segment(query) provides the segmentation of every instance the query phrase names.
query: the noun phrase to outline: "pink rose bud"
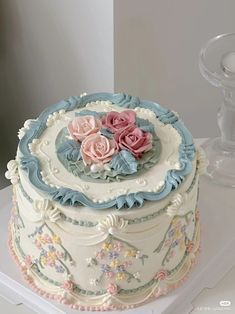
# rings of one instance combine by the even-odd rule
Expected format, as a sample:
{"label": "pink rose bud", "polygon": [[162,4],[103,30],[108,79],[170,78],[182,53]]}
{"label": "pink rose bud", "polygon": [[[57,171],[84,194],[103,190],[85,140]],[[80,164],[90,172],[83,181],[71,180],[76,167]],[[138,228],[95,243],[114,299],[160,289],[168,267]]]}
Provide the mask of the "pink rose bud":
{"label": "pink rose bud", "polygon": [[110,283],[112,284],[109,284],[107,288],[107,292],[112,295],[113,295],[117,294],[118,290],[118,286],[116,284]]}
{"label": "pink rose bud", "polygon": [[92,115],[88,115],[86,116],[79,116],[75,118],[70,122],[68,126],[68,130],[71,136],[75,139],[81,142],[85,139],[88,135],[96,133],[101,129],[102,125],[101,121],[93,116]]}
{"label": "pink rose bud", "polygon": [[71,280],[67,280],[63,283],[62,287],[64,290],[71,291],[73,290],[74,286],[73,282]]}

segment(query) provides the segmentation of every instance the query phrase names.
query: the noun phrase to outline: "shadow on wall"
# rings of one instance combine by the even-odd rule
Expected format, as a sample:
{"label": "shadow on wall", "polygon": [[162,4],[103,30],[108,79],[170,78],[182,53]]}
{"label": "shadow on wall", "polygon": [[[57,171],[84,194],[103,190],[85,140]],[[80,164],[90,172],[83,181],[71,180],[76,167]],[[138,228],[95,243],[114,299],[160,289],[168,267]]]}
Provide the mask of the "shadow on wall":
{"label": "shadow on wall", "polygon": [[[9,56],[9,44],[10,39],[14,43],[13,47],[17,47],[17,42],[21,40],[21,26],[18,16],[17,6],[13,6],[11,1],[5,0],[0,1],[0,27],[1,31],[0,36],[0,102],[0,189],[9,184],[9,181],[5,179],[4,174],[6,170],[6,165],[9,160],[14,158],[18,140],[17,136],[17,131],[20,127],[24,119],[19,108],[20,103],[26,99],[27,95],[22,87],[23,79],[15,64],[11,63],[11,59]],[[17,49],[15,49],[10,53],[17,54]]]}
{"label": "shadow on wall", "polygon": [[[29,1],[5,0],[0,0],[0,20],[1,26],[0,41],[0,97],[1,101],[0,110],[0,189],[10,183],[4,177],[7,161],[15,157],[18,140],[17,132],[27,118],[35,118],[45,107],[71,95],[75,95],[85,91],[90,92],[86,87],[94,88],[95,78],[92,82],[92,70],[98,72],[97,69],[91,68],[88,76],[85,60],[89,57],[88,52],[93,51],[89,45],[81,45],[80,38],[84,28],[84,23],[89,23],[85,15],[88,11],[86,6],[76,14],[75,8],[80,7],[75,0],[67,7],[67,2],[59,2],[57,6],[56,0],[48,2],[33,0]],[[94,64],[99,64],[100,55],[98,53],[93,59]],[[79,24],[73,16],[80,14]],[[68,16],[63,14],[66,7],[68,11]],[[88,44],[93,44],[91,38]],[[72,32],[75,28],[77,32]]]}
{"label": "shadow on wall", "polygon": [[106,0],[99,2],[95,0],[69,0],[71,1],[61,0],[40,1],[36,0],[0,0],[0,21],[1,25],[0,42],[0,97],[1,101],[0,114],[0,188],[7,184],[4,178],[5,167],[8,160],[14,158],[18,141],[16,135],[18,130],[27,119],[36,117],[45,107],[69,96],[98,91],[113,91],[113,34],[112,1]]}

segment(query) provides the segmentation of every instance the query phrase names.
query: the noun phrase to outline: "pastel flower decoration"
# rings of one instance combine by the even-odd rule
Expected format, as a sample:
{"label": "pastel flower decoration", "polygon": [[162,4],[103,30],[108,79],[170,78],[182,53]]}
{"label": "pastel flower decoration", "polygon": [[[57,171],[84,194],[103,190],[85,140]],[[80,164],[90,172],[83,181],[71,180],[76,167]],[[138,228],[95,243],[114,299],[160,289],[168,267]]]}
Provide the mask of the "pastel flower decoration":
{"label": "pastel flower decoration", "polygon": [[60,237],[54,234],[52,237],[52,242],[56,244],[61,244],[61,240]]}
{"label": "pastel flower decoration", "polygon": [[168,271],[163,269],[159,271],[158,271],[156,275],[155,274],[155,279],[158,280],[164,280],[167,276],[168,275]]}
{"label": "pastel flower decoration", "polygon": [[106,264],[101,264],[101,269],[100,267],[101,272],[106,273],[110,271],[110,266]]}
{"label": "pastel flower decoration", "polygon": [[123,244],[119,241],[117,241],[117,242],[113,244],[113,250],[119,252],[122,250],[123,246]]}
{"label": "pastel flower decoration", "polygon": [[107,292],[111,295],[116,295],[118,292],[118,286],[116,284],[112,283],[110,283],[107,288]]}
{"label": "pastel flower decoration", "polygon": [[102,249],[106,251],[108,251],[112,250],[113,245],[112,244],[108,242],[104,242],[102,246]]}
{"label": "pastel flower decoration", "polygon": [[126,110],[121,112],[116,112],[112,111],[108,113],[102,118],[102,122],[103,126],[113,133],[126,129],[129,125],[133,125],[135,123],[136,119],[136,114],[134,111],[130,110]]}
{"label": "pastel flower decoration", "polygon": [[105,276],[107,279],[112,279],[114,277],[114,273],[112,272],[107,272],[106,271]]}
{"label": "pastel flower decoration", "polygon": [[102,135],[98,134],[91,134],[84,139],[81,145],[81,154],[85,165],[100,164],[104,164],[109,162],[112,158],[116,151],[116,145],[114,140],[111,140]]}
{"label": "pastel flower decoration", "polygon": [[136,257],[138,251],[137,251],[133,249],[128,249],[124,254],[125,257]]}
{"label": "pastel flower decoration", "polygon": [[32,266],[32,260],[30,255],[26,255],[22,264],[24,264],[22,265],[28,269]]}
{"label": "pastel flower decoration", "polygon": [[100,260],[101,260],[105,257],[105,253],[101,250],[102,251],[98,251],[96,254],[96,258]]}
{"label": "pastel flower decoration", "polygon": [[191,240],[186,246],[186,250],[189,254],[190,253],[193,251],[194,247],[194,244]]}
{"label": "pastel flower decoration", "polygon": [[139,128],[134,125],[130,125],[130,126],[121,131],[118,132],[114,134],[114,138],[117,144],[119,150],[123,149],[128,151],[132,154],[133,154],[135,158],[139,159],[141,158],[143,153],[149,151],[152,147],[152,134],[148,132],[145,132]]}
{"label": "pastel flower decoration", "polygon": [[110,266],[112,268],[116,268],[119,264],[120,263],[119,260],[114,259],[114,260],[111,261]]}
{"label": "pastel flower decoration", "polygon": [[85,138],[91,134],[95,134],[96,133],[101,129],[102,125],[102,124],[101,120],[100,120],[95,117],[91,115],[88,115],[84,116],[79,116],[73,119],[68,125],[68,130],[70,134],[74,139],[79,141],[82,142]]}
{"label": "pastel flower decoration", "polygon": [[116,275],[116,280],[124,280],[126,278],[126,274],[121,272]]}
{"label": "pastel flower decoration", "polygon": [[63,283],[62,287],[63,289],[70,292],[73,291],[74,287],[74,285],[72,281],[71,280],[67,280]]}

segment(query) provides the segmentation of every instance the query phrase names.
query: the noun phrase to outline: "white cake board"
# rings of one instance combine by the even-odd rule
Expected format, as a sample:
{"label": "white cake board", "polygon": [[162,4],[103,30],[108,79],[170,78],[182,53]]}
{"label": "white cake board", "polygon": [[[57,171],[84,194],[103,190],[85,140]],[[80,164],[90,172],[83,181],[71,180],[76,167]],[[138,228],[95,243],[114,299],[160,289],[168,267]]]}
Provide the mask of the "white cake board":
{"label": "white cake board", "polygon": [[[217,284],[222,278],[235,264],[235,190],[227,188],[220,187],[210,183],[206,178],[202,177],[200,184],[199,208],[201,213],[201,224],[202,230],[201,253],[197,264],[192,271],[187,281],[180,287],[173,291],[169,294],[141,307],[134,309],[121,312],[127,314],[180,314],[189,313],[193,308],[191,303],[196,296],[205,288],[211,288]],[[36,312],[43,314],[69,314],[79,312],[85,314],[95,313],[88,311],[76,311],[52,301],[48,301],[31,291],[22,279],[19,271],[16,265],[9,255],[7,247],[7,226],[10,215],[12,189],[9,187],[0,191],[0,259],[0,295],[12,303],[15,304],[23,303]],[[113,314],[117,312],[104,312],[107,314]]]}

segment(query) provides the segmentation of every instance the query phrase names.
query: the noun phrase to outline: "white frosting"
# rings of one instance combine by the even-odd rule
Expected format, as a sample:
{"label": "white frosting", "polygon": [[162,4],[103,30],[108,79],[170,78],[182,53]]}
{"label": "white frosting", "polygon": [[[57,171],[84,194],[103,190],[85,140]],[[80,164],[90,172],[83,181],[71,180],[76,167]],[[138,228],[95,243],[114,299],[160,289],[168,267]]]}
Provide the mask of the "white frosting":
{"label": "white frosting", "polygon": [[[176,191],[172,191],[168,196],[157,202],[145,202],[143,208],[124,209],[119,211],[113,208],[105,210],[97,210],[83,206],[74,207],[66,206],[48,199],[46,194],[32,186],[22,169],[18,169],[18,163],[13,161],[9,164],[7,176],[15,183],[16,200],[20,216],[24,227],[19,227],[16,231],[12,225],[13,237],[20,236],[20,248],[26,255],[30,255],[34,260],[38,260],[43,248],[48,249],[49,243],[42,243],[41,250],[35,245],[36,237],[52,237],[52,233],[61,242],[61,246],[55,245],[58,251],[64,248],[71,258],[62,261],[67,269],[64,273],[56,272],[54,268],[47,265],[40,268],[42,274],[57,282],[62,283],[66,280],[71,280],[82,289],[94,292],[101,291],[106,291],[109,283],[115,281],[101,272],[101,264],[107,264],[117,260],[121,263],[132,263],[127,270],[131,279],[129,281],[115,275],[116,284],[123,290],[135,289],[146,284],[146,287],[134,293],[113,295],[107,292],[97,295],[86,295],[68,291],[45,280],[29,268],[29,273],[38,286],[51,293],[62,295],[74,303],[99,306],[106,304],[115,305],[129,305],[142,303],[151,296],[159,294],[178,283],[188,271],[199,245],[199,229],[195,230],[195,214],[197,202],[198,184],[198,174],[195,175],[197,163],[196,157],[192,163],[193,169]],[[84,193],[98,203],[111,199],[123,194],[134,193],[140,191],[158,191],[162,189],[167,170],[179,168],[179,155],[178,148],[181,143],[181,138],[177,131],[170,125],[165,125],[156,119],[152,111],[141,108],[135,108],[136,115],[141,118],[148,119],[153,124],[162,143],[162,152],[158,163],[139,177],[119,182],[106,183],[86,182],[68,172],[57,158],[55,151],[55,140],[58,133],[74,116],[74,112],[59,112],[50,116],[47,122],[48,126],[40,138],[33,141],[30,145],[31,152],[39,159],[42,169],[42,176],[44,181],[51,186],[61,186],[75,189]],[[88,109],[107,112],[112,110],[121,111],[125,109],[113,105],[109,102],[99,101],[87,105]],[[169,275],[166,279],[147,286],[157,273],[163,269],[171,270],[178,266],[177,271]],[[190,241],[196,235],[193,252],[186,256],[184,262],[180,264],[185,255],[185,234]],[[174,250],[174,255],[166,260],[168,249],[166,241],[179,241]],[[173,236],[168,234],[174,223],[186,227],[180,238],[178,229]],[[202,167],[202,154],[197,153],[199,171]],[[42,235],[35,233],[36,228],[43,226]],[[21,254],[15,242],[14,249],[19,258]],[[116,252],[118,256],[112,259],[107,255]],[[107,254],[99,259],[97,254],[102,255],[102,250]],[[119,251],[112,248],[120,245]],[[84,225],[87,221],[92,225]],[[111,250],[108,245],[113,245]]]}
{"label": "white frosting", "polygon": [[61,213],[58,207],[53,207],[53,203],[49,200],[48,199],[44,199],[42,200],[34,200],[34,201],[33,205],[36,212],[39,213],[41,220],[45,220],[48,219],[52,222],[55,222],[61,218],[60,213]]}
{"label": "white frosting", "polygon": [[128,224],[128,221],[113,214],[109,214],[106,218],[100,221],[99,222],[97,226],[98,230],[99,230],[105,233],[114,234],[117,230],[120,231],[124,231],[126,228]]}
{"label": "white frosting", "polygon": [[198,147],[197,152],[198,168],[199,174],[202,175],[207,173],[207,168],[209,164],[209,162],[206,156],[205,152],[202,147]]}
{"label": "white frosting", "polygon": [[53,112],[55,113],[49,115],[46,123],[47,127],[51,127],[58,119],[59,121],[64,114],[65,112],[65,110],[61,110],[57,112]]}
{"label": "white frosting", "polygon": [[187,206],[186,201],[187,203],[188,194],[186,193],[182,194],[178,193],[176,194],[175,194],[170,203],[170,204],[167,208],[167,214],[172,217],[179,214],[183,215],[184,214],[187,212]]}
{"label": "white frosting", "polygon": [[29,129],[29,126],[32,121],[36,121],[33,119],[29,119],[24,122],[24,126],[23,127],[19,129],[18,134],[18,138],[21,139],[22,139],[25,134],[26,130]]}
{"label": "white frosting", "polygon": [[15,160],[10,160],[7,165],[7,168],[9,170],[5,173],[5,177],[10,180],[13,185],[17,183],[19,181],[18,166],[18,162]]}
{"label": "white frosting", "polygon": [[[156,132],[162,143],[162,150],[159,162],[151,168],[151,171],[147,171],[141,175],[141,180],[144,184],[139,184],[139,181],[135,179],[124,180],[120,182],[111,182],[108,186],[109,191],[107,194],[107,182],[98,183],[99,188],[97,188],[97,182],[86,182],[70,173],[65,168],[60,162],[57,157],[54,144],[58,133],[62,129],[67,126],[68,122],[74,117],[74,112],[63,113],[63,119],[59,119],[59,113],[56,117],[57,123],[45,130],[39,141],[31,144],[30,148],[33,153],[40,161],[42,168],[42,176],[45,183],[52,187],[65,187],[75,189],[84,193],[95,202],[100,203],[113,199],[120,195],[128,193],[136,193],[140,191],[153,192],[157,192],[162,188],[167,171],[171,169],[178,169],[179,165],[178,161],[179,157],[178,149],[181,142],[181,138],[177,131],[170,125],[165,125],[155,118],[154,113],[147,109],[139,108],[135,108],[138,117],[149,120],[154,125]],[[99,112],[115,110],[119,112],[126,109],[113,105],[107,102],[96,102],[87,104],[86,108]],[[98,169],[93,169],[95,173]]]}

